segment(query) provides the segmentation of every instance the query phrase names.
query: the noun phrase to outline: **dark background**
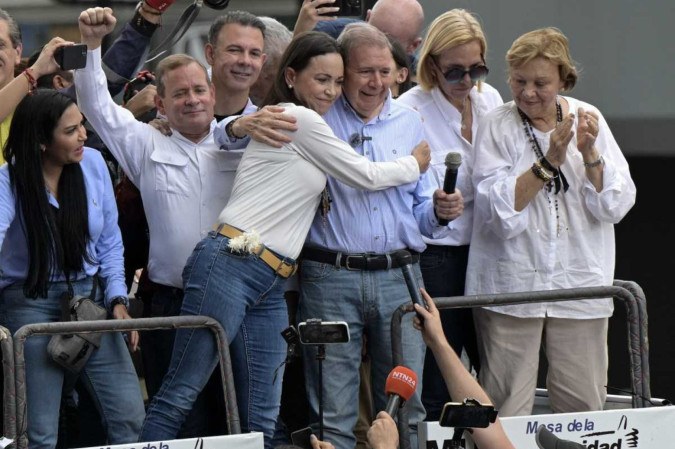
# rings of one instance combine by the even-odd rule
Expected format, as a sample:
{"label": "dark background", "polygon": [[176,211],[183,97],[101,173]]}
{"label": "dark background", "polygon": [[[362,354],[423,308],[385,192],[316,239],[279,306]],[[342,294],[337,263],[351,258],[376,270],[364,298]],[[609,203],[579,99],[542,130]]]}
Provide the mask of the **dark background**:
{"label": "dark background", "polygon": [[[672,343],[675,339],[675,327],[672,323],[675,305],[670,301],[671,279],[675,279],[672,252],[675,248],[675,228],[672,224],[672,206],[671,184],[675,167],[675,157],[628,157],[631,173],[637,187],[637,203],[623,221],[616,226],[617,258],[615,278],[637,282],[644,291],[647,302],[649,327],[651,386],[652,396],[675,400],[675,362],[675,347]],[[615,300],[615,315],[610,319],[609,336],[609,386],[630,389],[630,376],[626,316],[623,304]]]}

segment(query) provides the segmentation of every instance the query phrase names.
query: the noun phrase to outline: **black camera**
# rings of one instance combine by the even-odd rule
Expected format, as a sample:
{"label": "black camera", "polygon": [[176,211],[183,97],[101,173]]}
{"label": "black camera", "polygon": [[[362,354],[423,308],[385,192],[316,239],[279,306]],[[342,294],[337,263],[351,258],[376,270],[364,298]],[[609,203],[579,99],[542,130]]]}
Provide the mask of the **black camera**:
{"label": "black camera", "polygon": [[329,6],[338,7],[341,9],[334,15],[341,16],[358,17],[362,17],[363,13],[363,6],[364,8],[363,0],[336,0],[334,4]]}
{"label": "black camera", "polygon": [[87,44],[76,44],[74,45],[69,45],[58,47],[54,53],[54,59],[62,70],[71,70],[84,68],[86,66],[87,52]]}
{"label": "black camera", "polygon": [[299,339],[302,344],[309,345],[315,345],[341,343],[346,343],[350,341],[349,329],[347,323],[343,321],[338,321],[324,322],[320,319],[309,319],[298,324]]}
{"label": "black camera", "polygon": [[486,428],[497,419],[497,412],[492,405],[483,405],[475,399],[468,398],[461,403],[446,403],[443,408],[439,421],[439,425],[443,427],[464,428]]}

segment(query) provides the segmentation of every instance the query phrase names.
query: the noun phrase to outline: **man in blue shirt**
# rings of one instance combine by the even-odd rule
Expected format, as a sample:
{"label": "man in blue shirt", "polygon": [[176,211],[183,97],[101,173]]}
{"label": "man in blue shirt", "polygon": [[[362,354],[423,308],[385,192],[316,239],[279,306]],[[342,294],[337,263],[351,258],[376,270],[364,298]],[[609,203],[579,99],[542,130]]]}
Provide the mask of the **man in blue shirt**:
{"label": "man in blue shirt", "polygon": [[[318,317],[324,321],[347,321],[351,337],[350,343],[329,345],[323,365],[323,390],[325,438],[339,449],[352,449],[356,441],[352,431],[357,418],[358,407],[359,369],[363,336],[367,334],[367,348],[372,360],[372,380],[375,410],[385,410],[387,398],[384,392],[385,379],[393,367],[390,340],[391,315],[400,305],[412,302],[403,275],[391,253],[406,248],[413,254],[413,270],[420,285],[419,253],[425,249],[422,234],[429,236],[442,233],[444,228],[438,225],[438,218],[455,219],[464,210],[461,192],[449,195],[435,189],[424,174],[416,183],[374,192],[356,190],[328,177],[328,191],[332,199],[329,212],[317,214],[303,251],[299,321]],[[374,161],[386,161],[409,155],[414,147],[423,141],[422,119],[415,111],[392,101],[389,88],[394,79],[392,72],[393,59],[388,37],[371,25],[360,23],[348,26],[339,39],[345,66],[343,94],[324,117],[337,136],[350,143],[355,151]],[[420,334],[413,329],[411,318],[403,322],[403,364],[416,371],[421,380],[425,348]],[[304,354],[308,393],[314,418],[318,410],[318,363],[314,362],[316,351],[310,346],[304,346]],[[425,416],[419,389],[408,402],[408,415],[411,428],[411,447],[416,447],[416,426]]]}

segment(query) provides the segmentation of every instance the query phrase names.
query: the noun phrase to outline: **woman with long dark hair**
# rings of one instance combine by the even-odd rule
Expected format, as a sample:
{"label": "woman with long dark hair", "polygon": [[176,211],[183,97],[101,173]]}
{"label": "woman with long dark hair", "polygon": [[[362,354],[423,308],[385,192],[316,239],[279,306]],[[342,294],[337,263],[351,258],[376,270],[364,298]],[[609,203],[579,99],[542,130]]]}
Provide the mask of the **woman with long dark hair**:
{"label": "woman with long dark hair", "polygon": [[[0,322],[13,333],[25,324],[61,321],[63,295],[90,296],[116,319],[129,319],[123,267],[123,252],[111,182],[106,165],[99,153],[83,146],[86,136],[82,115],[71,98],[52,90],[39,90],[23,99],[16,108],[3,154],[7,163],[0,168]],[[122,335],[118,333],[106,333],[79,376],[100,408],[110,444],[135,441],[144,415],[142,398],[136,374]],[[37,336],[27,340],[25,348],[26,370],[28,439],[31,448],[52,448],[56,445],[61,391],[66,373],[62,367],[52,360],[47,350],[49,336]],[[133,333],[130,344],[136,346],[138,337]]]}

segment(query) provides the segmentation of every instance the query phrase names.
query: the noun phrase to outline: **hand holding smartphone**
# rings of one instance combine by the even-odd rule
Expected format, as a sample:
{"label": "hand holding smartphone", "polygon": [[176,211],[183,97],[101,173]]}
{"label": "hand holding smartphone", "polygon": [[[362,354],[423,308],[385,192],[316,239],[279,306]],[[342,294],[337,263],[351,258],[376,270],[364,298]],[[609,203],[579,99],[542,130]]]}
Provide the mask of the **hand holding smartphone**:
{"label": "hand holding smartphone", "polygon": [[303,449],[312,449],[311,440],[312,431],[311,427],[307,427],[302,429],[295,431],[291,433],[291,440],[294,445],[299,447]]}
{"label": "hand holding smartphone", "polygon": [[86,66],[87,48],[87,44],[77,44],[73,45],[68,45],[57,48],[54,53],[54,58],[55,60],[62,70],[71,70],[84,68]]}
{"label": "hand holding smartphone", "polygon": [[335,7],[339,7],[339,11],[332,13],[326,14],[331,16],[352,17],[363,17],[363,0],[336,0],[331,6]]}

